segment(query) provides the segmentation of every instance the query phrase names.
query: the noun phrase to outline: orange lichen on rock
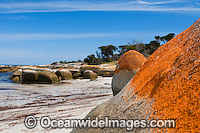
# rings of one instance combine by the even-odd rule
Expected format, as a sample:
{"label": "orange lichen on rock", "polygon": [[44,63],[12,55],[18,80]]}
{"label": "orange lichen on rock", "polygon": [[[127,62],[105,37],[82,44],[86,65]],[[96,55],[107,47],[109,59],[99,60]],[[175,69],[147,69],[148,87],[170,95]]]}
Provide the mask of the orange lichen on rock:
{"label": "orange lichen on rock", "polygon": [[119,73],[119,71],[124,70],[132,71],[134,70],[138,70],[143,64],[146,60],[146,58],[140,53],[134,50],[130,50],[124,54],[120,59],[118,62],[118,65],[115,71],[115,73]]}
{"label": "orange lichen on rock", "polygon": [[115,74],[113,76],[112,82],[112,86],[113,94],[114,96],[118,94],[124,87],[133,77],[137,72],[142,65],[143,65],[146,60],[146,58],[140,53],[134,50],[129,50],[131,51],[126,52],[120,59],[115,70]]}
{"label": "orange lichen on rock", "polygon": [[[132,132],[164,132],[168,131],[177,132],[200,132],[200,19],[197,22],[167,43],[162,46],[149,57],[145,63],[141,66],[139,70],[131,80],[125,86],[118,94],[108,101],[98,106],[94,109],[87,115],[94,119],[98,117],[103,120],[106,115],[113,119],[135,119],[144,120],[158,119],[167,120],[171,119],[176,121],[176,128],[134,128]],[[102,131],[102,128],[91,128],[87,129],[77,129],[73,131],[83,133],[87,132],[89,133],[98,132],[127,132],[126,129],[118,128],[104,128]],[[126,60],[122,58],[119,62],[124,62],[120,69],[131,68],[126,66]],[[131,66],[135,68],[135,65]]]}
{"label": "orange lichen on rock", "polygon": [[152,112],[151,119],[176,119],[176,129],[170,129],[179,132],[200,132],[200,19],[191,26],[191,27],[187,29],[167,43],[162,46],[155,52],[149,58],[140,69],[131,82],[129,86],[130,89],[134,88],[134,91],[129,90],[129,93],[133,91],[132,96],[129,96],[130,99],[133,95],[138,95],[154,101],[152,105]]}

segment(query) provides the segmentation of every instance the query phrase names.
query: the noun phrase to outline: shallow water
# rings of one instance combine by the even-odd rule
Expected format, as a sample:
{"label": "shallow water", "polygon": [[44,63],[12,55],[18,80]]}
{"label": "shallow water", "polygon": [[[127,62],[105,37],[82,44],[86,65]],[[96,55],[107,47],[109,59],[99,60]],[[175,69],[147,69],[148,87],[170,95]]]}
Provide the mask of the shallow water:
{"label": "shallow water", "polygon": [[16,90],[11,87],[15,85],[14,84],[9,78],[12,74],[11,72],[6,72],[8,73],[0,73],[0,93],[4,93],[2,94],[6,93],[10,94],[8,93],[12,93]]}
{"label": "shallow water", "polygon": [[12,81],[8,78],[10,77],[12,73],[11,72],[7,72],[5,73],[0,73],[0,83],[12,83]]}

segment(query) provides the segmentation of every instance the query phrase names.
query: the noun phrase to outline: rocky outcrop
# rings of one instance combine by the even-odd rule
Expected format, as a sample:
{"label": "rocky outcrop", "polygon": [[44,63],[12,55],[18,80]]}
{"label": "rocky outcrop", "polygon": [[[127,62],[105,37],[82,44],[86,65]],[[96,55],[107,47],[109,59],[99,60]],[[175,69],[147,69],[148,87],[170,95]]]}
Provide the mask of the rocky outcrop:
{"label": "rocky outcrop", "polygon": [[59,78],[57,76],[54,72],[46,71],[40,71],[39,73],[38,71],[38,76],[37,83],[45,83],[50,84],[54,83],[59,82]]}
{"label": "rocky outcrop", "polygon": [[28,84],[37,83],[38,75],[37,71],[31,70],[23,70],[22,73],[22,84]]}
{"label": "rocky outcrop", "polygon": [[72,75],[76,73],[80,73],[80,69],[69,69],[69,70],[72,74]]}
{"label": "rocky outcrop", "polygon": [[15,78],[14,76],[11,80],[16,83],[20,83],[21,81],[19,77],[17,75]]}
{"label": "rocky outcrop", "polygon": [[97,65],[82,65],[80,69],[80,70],[82,73],[87,70],[90,70],[96,73],[99,71],[100,67]]}
{"label": "rocky outcrop", "polygon": [[116,70],[112,69],[114,70],[110,69],[101,69],[97,72],[98,76],[108,77],[112,77],[114,75],[114,71]]}
{"label": "rocky outcrop", "polygon": [[56,75],[59,77],[60,77],[61,80],[69,80],[73,78],[72,73],[68,70],[63,70],[65,69],[56,71]]}
{"label": "rocky outcrop", "polygon": [[73,74],[73,79],[78,79],[82,77],[82,75],[79,71],[78,73]]}
{"label": "rocky outcrop", "polygon": [[13,82],[18,83],[20,83],[22,79],[22,69],[18,69],[20,70],[15,71],[10,78]]}
{"label": "rocky outcrop", "polygon": [[99,76],[97,74],[90,70],[86,70],[85,72],[84,70],[83,77],[85,79],[97,80],[95,79]]}
{"label": "rocky outcrop", "polygon": [[124,87],[133,77],[137,72],[142,65],[143,65],[146,60],[146,58],[140,53],[134,50],[130,50],[123,55],[118,62],[115,72],[115,73],[112,80],[112,85],[113,95],[115,95],[119,93]]}
{"label": "rocky outcrop", "polygon": [[59,82],[59,79],[56,74],[52,71],[47,71],[25,70],[20,69],[16,71],[15,71],[10,78],[13,82],[25,84],[32,84],[43,83],[47,84],[46,83],[50,84],[54,83]]}
{"label": "rocky outcrop", "polygon": [[[49,69],[52,67],[34,66],[25,66],[17,67],[22,71],[36,71],[37,75],[40,72],[48,72],[48,74],[53,74],[50,72],[52,72],[56,74],[59,80],[63,80],[78,79],[89,79],[94,80],[99,76],[107,77],[111,77],[115,74],[114,73],[115,66],[110,66],[107,64],[104,64],[100,65],[81,65],[83,66],[79,69],[69,68],[64,68],[54,69],[56,68]],[[26,81],[26,78],[24,82],[20,82],[22,81],[22,75],[21,73],[21,77],[19,76],[12,75],[11,78],[14,82],[21,83],[38,83],[38,80],[33,82]],[[86,73],[84,74],[85,71],[87,71],[87,69],[92,71],[93,69],[93,73],[91,74]],[[48,80],[47,82],[48,82],[52,83]],[[26,75],[25,77],[27,77]],[[38,76],[36,77],[38,78]],[[84,75],[86,76],[83,76]]]}
{"label": "rocky outcrop", "polygon": [[19,68],[12,66],[14,67],[10,66],[0,66],[0,72],[13,72],[17,70]]}
{"label": "rocky outcrop", "polygon": [[[155,52],[150,56],[131,81],[126,85],[120,93],[107,102],[102,104],[98,106],[89,113],[86,118],[90,115],[92,120],[95,117],[99,117],[99,119],[104,119],[105,116],[109,116],[112,119],[146,119],[144,120],[160,119],[164,120],[171,119],[176,120],[176,128],[134,128],[132,132],[194,132],[200,132],[200,125],[199,121],[200,111],[199,105],[200,101],[199,96],[200,98],[200,74],[200,19],[197,22],[180,34],[167,43],[162,46]],[[98,128],[92,129],[91,127],[87,129],[77,129],[73,131],[78,133],[119,132],[126,132],[126,129],[120,128]]]}

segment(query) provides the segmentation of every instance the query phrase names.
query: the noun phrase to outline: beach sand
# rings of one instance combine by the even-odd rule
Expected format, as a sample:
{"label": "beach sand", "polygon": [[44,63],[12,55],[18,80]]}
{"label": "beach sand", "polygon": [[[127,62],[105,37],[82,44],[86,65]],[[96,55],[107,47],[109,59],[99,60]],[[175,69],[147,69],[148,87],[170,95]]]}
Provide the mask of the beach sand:
{"label": "beach sand", "polygon": [[[33,132],[64,132],[66,133],[71,131],[73,129],[65,129],[67,128],[59,129],[55,129],[51,128],[47,129],[43,129],[39,124],[39,119],[43,116],[49,116],[53,119],[83,119],[93,108],[102,103],[112,98],[111,82],[112,78],[110,77],[105,78],[99,77],[96,81],[91,81],[86,79],[82,80],[69,80],[62,84],[56,84],[50,85],[44,84],[26,85],[22,84],[4,83],[0,83],[0,132]],[[29,129],[25,127],[24,122],[24,118],[29,115],[33,115],[37,118],[38,122],[37,126],[33,129]]]}

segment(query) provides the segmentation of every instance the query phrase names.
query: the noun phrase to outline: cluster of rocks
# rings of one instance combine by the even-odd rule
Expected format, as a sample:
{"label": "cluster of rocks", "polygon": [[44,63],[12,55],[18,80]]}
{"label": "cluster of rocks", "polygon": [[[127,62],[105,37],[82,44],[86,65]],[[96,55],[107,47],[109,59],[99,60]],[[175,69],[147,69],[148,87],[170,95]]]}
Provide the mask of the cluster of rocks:
{"label": "cluster of rocks", "polygon": [[[133,78],[127,83],[119,93],[110,100],[94,108],[84,119],[94,119],[96,118],[103,119],[107,116],[113,120],[131,119],[146,120],[148,121],[153,120],[175,120],[174,127],[168,127],[173,123],[165,123],[167,127],[159,128],[137,128],[133,128],[131,132],[179,132],[200,132],[200,126],[199,118],[200,114],[200,75],[200,18],[196,23],[162,46],[150,56]],[[127,132],[126,128],[78,128],[71,132],[76,133],[119,132]]]}
{"label": "cluster of rocks", "polygon": [[13,81],[17,83],[28,84],[44,83],[48,84],[57,83],[63,80],[80,79],[86,79],[95,80],[99,77],[98,76],[108,77],[112,77],[114,73],[114,70],[106,70],[102,69],[98,66],[88,65],[83,65],[79,68],[81,69],[51,69],[47,68],[31,67],[21,67],[13,73],[11,77],[9,78]]}
{"label": "cluster of rocks", "polygon": [[13,72],[17,70],[19,68],[12,66],[8,66],[0,65],[0,72],[3,72],[1,73],[6,72]]}

